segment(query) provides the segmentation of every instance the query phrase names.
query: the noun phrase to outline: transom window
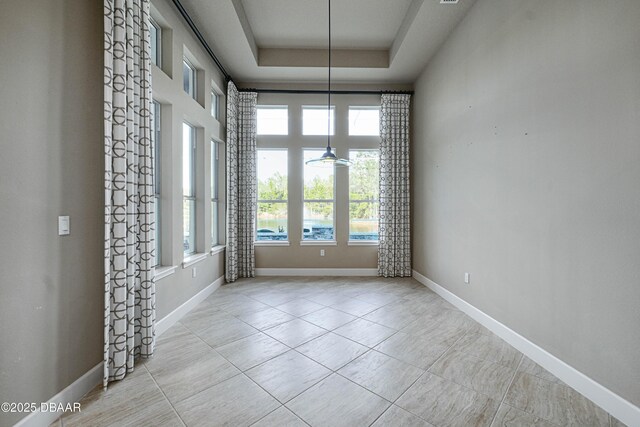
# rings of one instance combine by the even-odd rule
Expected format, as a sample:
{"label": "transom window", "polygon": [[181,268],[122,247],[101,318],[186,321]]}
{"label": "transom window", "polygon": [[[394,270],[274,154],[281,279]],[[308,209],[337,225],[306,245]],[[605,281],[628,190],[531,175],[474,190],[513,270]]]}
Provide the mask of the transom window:
{"label": "transom window", "polygon": [[319,157],[323,154],[324,150],[310,149],[304,149],[304,159],[303,216],[303,240],[335,240],[335,222],[334,207],[335,203],[334,192],[334,168],[316,167],[306,165],[306,161]]}
{"label": "transom window", "polygon": [[380,108],[375,106],[371,107],[363,107],[349,106],[349,136],[379,136],[380,118],[379,116],[380,112]]}
{"label": "transom window", "polygon": [[185,57],[183,60],[183,87],[185,92],[195,100],[197,95],[196,89],[197,79],[196,69]]}
{"label": "transom window", "polygon": [[286,149],[258,149],[257,154],[258,198],[256,227],[257,225],[256,241],[288,241],[288,154]]}
{"label": "transom window", "polygon": [[150,46],[151,62],[160,68],[162,65],[161,47],[162,41],[162,31],[160,26],[152,19],[150,19]]}
{"label": "transom window", "polygon": [[349,169],[349,240],[361,240],[378,241],[378,236],[379,174],[379,150],[349,150],[349,157],[352,164]]}
{"label": "transom window", "polygon": [[211,116],[217,120],[219,119],[219,108],[220,108],[219,104],[220,96],[213,88],[211,91]]}
{"label": "transom window", "polygon": [[288,135],[288,106],[266,106],[257,106],[257,135]]}
{"label": "transom window", "polygon": [[327,132],[330,131],[330,135],[334,135],[335,131],[335,106],[331,106],[330,110],[328,110],[326,105],[324,106],[302,106],[302,121],[303,135],[327,135]]}

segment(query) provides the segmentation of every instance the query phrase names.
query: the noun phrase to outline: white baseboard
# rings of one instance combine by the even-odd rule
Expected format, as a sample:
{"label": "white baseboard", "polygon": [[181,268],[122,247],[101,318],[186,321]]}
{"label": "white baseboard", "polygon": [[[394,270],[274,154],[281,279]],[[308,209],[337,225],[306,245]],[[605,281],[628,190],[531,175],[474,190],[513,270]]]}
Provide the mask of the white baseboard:
{"label": "white baseboard", "polygon": [[256,276],[378,276],[378,268],[256,268]]}
{"label": "white baseboard", "polygon": [[548,352],[506,326],[413,269],[413,277],[418,281],[432,290],[453,305],[487,328],[538,364],[543,367],[577,391],[595,403],[616,418],[630,426],[640,426],[640,408],[634,405]]}
{"label": "white baseboard", "polygon": [[224,283],[224,276],[221,276],[212,283],[192,297],[156,323],[155,329],[156,337],[159,336],[175,324],[183,317],[208,297]]}
{"label": "white baseboard", "polygon": [[[61,405],[65,406],[77,402],[97,385],[101,383],[103,378],[103,363],[101,362],[53,397],[47,403],[47,407],[50,404]],[[61,412],[41,412],[39,407],[38,410],[29,414],[28,416],[20,420],[14,427],[47,427],[64,414]]]}
{"label": "white baseboard", "polygon": [[[103,381],[103,363],[101,362],[48,401],[47,403],[68,405],[70,403],[79,402],[82,397]],[[180,320],[185,315],[209,296],[225,281],[223,275],[162,319],[156,323],[156,336],[159,336]],[[58,418],[62,415],[62,413],[52,412],[42,412],[39,410],[32,413],[18,422],[14,427],[47,427]]]}

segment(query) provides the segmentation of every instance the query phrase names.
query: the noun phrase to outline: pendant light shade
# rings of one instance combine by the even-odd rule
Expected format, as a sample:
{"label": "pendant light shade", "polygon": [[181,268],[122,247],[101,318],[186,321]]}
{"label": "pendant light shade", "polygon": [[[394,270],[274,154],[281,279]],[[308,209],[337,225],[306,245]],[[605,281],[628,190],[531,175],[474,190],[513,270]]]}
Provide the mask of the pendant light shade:
{"label": "pendant light shade", "polygon": [[327,145],[326,150],[321,157],[308,160],[305,164],[312,166],[321,166],[325,167],[342,166],[350,166],[351,162],[346,159],[338,158],[333,152],[331,146],[331,67],[331,0],[328,0],[328,88],[327,92],[328,96],[327,103]]}

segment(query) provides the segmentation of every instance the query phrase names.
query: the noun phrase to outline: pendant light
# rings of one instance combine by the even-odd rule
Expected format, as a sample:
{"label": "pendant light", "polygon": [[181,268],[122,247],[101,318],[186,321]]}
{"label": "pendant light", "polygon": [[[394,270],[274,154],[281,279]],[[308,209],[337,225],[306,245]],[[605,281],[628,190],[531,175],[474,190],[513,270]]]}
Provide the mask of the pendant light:
{"label": "pendant light", "polygon": [[351,162],[346,159],[338,158],[333,152],[330,144],[331,140],[331,0],[328,0],[328,87],[327,94],[328,92],[327,109],[327,145],[326,150],[321,157],[312,159],[306,162],[306,165],[331,167],[332,166],[350,166]]}

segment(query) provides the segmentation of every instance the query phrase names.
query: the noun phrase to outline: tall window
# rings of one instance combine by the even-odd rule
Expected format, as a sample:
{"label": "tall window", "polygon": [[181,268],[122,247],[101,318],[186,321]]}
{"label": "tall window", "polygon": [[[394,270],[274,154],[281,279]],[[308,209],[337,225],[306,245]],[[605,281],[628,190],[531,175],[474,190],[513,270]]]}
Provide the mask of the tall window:
{"label": "tall window", "polygon": [[211,145],[211,247],[218,245],[218,175],[219,168],[218,161],[219,163],[218,148],[219,144],[215,141],[211,140]]}
{"label": "tall window", "polygon": [[187,123],[183,123],[183,220],[183,242],[184,254],[186,255],[195,253],[196,247],[196,201],[195,178],[195,160],[196,140],[195,129]]}
{"label": "tall window", "polygon": [[156,244],[155,259],[155,266],[161,265],[161,213],[161,201],[160,197],[161,189],[160,148],[161,141],[160,136],[160,120],[161,108],[159,103],[154,100],[152,104],[151,125],[151,140],[153,157],[154,189],[155,217],[155,240]]}
{"label": "tall window", "polygon": [[288,188],[288,157],[286,149],[259,149],[257,153],[258,198],[257,215],[257,241],[286,241],[288,237],[288,221],[287,210]]}
{"label": "tall window", "polygon": [[[335,240],[334,225],[334,168],[318,167],[310,166],[305,164],[304,169],[303,236],[303,240]],[[304,162],[319,157],[323,154],[323,150],[310,150],[304,150]]]}
{"label": "tall window", "polygon": [[349,136],[379,136],[380,118],[379,119],[380,108],[376,106],[359,107],[349,106]]}
{"label": "tall window", "polygon": [[288,106],[257,106],[257,135],[288,135]]}
{"label": "tall window", "polygon": [[326,106],[303,106],[302,112],[303,114],[303,135],[327,135],[327,131],[330,130],[330,135],[334,135],[335,131],[335,108],[333,105],[329,111]]}
{"label": "tall window", "polygon": [[219,119],[219,95],[213,88],[211,91],[211,116],[217,120]]}
{"label": "tall window", "polygon": [[183,85],[184,91],[188,94],[195,100],[197,95],[196,88],[197,80],[196,76],[197,76],[195,67],[185,58],[183,61]]}
{"label": "tall window", "polygon": [[150,36],[151,62],[160,68],[162,59],[161,55],[161,51],[162,31],[160,26],[152,19],[150,19]]}
{"label": "tall window", "polygon": [[378,199],[379,190],[378,186],[379,180],[379,150],[350,150],[349,155],[352,164],[349,170],[349,240],[378,240]]}

